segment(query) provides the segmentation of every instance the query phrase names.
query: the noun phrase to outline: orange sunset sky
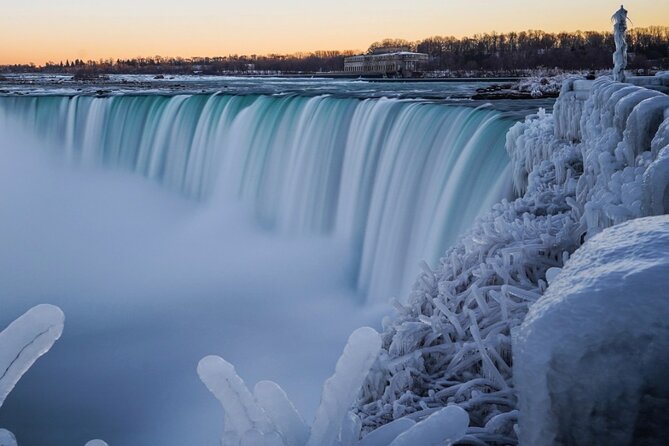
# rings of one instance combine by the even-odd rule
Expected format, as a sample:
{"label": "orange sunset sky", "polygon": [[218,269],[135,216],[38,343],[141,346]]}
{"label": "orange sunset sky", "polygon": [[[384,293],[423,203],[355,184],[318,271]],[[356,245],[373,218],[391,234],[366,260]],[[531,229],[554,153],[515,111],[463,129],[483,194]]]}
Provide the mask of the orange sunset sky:
{"label": "orange sunset sky", "polygon": [[[221,56],[236,54],[290,53],[323,49],[364,50],[374,41],[389,37],[415,40],[434,35],[461,36],[494,31],[500,32],[540,29],[547,31],[602,30],[611,28],[610,17],[620,5],[620,0],[559,0],[550,2],[542,0],[358,0],[309,1],[305,0],[243,0],[119,0],[102,2],[97,0],[35,0],[5,1],[0,11],[0,64],[27,63],[79,59],[124,58],[142,56]],[[669,25],[669,0],[636,0],[625,3],[634,26]]]}

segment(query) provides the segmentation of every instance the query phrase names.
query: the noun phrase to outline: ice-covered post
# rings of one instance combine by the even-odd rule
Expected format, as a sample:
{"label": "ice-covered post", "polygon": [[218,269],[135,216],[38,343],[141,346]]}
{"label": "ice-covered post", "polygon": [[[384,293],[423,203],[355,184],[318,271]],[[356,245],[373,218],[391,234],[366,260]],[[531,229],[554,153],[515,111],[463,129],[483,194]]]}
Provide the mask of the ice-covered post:
{"label": "ice-covered post", "polygon": [[616,81],[621,82],[625,82],[625,69],[627,65],[627,51],[628,47],[626,39],[627,25],[628,20],[627,15],[628,12],[622,4],[620,8],[612,17],[612,21],[614,22],[614,37],[616,48],[613,58],[614,63],[613,78]]}

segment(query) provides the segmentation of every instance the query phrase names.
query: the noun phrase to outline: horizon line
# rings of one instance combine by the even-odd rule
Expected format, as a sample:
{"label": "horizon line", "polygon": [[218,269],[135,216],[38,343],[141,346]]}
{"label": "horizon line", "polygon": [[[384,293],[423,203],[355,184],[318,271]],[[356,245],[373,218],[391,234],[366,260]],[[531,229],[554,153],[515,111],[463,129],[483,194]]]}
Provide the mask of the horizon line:
{"label": "horizon line", "polygon": [[[79,60],[86,63],[93,62],[101,62],[106,63],[111,60],[114,64],[120,60],[131,60],[156,58],[171,59],[191,59],[243,57],[253,57],[257,58],[274,56],[293,57],[300,55],[310,55],[320,52],[331,52],[363,54],[368,50],[327,48],[329,49],[296,50],[292,52],[241,53],[229,53],[225,55],[171,55],[165,56],[158,54],[150,55],[121,56],[98,58],[69,58],[39,62],[29,61],[31,62],[0,63],[0,67],[21,66],[34,66],[38,68],[43,68],[50,64],[55,65],[69,61]],[[405,40],[411,44],[419,43],[428,39],[437,37],[454,38],[460,40],[488,35],[504,35],[534,32],[541,32],[547,34],[557,35],[565,33],[571,34],[592,32],[613,34],[612,29],[584,29],[553,31],[545,31],[541,29],[528,28],[528,29],[499,32],[495,30],[458,36],[443,34],[436,34],[413,40],[396,37],[388,37],[369,43],[368,48],[375,43],[382,42],[386,40]],[[633,30],[657,28],[669,28],[669,25],[649,25],[631,27],[628,32]]]}

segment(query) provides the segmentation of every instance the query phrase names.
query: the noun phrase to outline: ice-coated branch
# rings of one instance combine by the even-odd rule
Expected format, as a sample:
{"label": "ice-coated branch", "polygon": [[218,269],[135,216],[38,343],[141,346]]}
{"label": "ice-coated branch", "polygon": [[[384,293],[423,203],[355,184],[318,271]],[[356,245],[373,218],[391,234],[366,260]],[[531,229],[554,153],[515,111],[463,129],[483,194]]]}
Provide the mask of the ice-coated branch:
{"label": "ice-coated branch", "polygon": [[226,416],[224,442],[236,446],[245,437],[250,441],[251,437],[262,436],[273,436],[275,432],[266,414],[256,401],[241,378],[236,373],[234,366],[217,356],[207,356],[200,361],[197,369],[200,379],[219,401],[223,407]]}
{"label": "ice-coated branch", "polygon": [[392,443],[399,435],[413,427],[417,423],[409,418],[404,417],[382,426],[366,435],[358,444],[358,446],[371,446],[388,445]]}
{"label": "ice-coated branch", "polygon": [[254,395],[258,403],[265,412],[277,430],[283,437],[287,445],[301,446],[305,444],[308,438],[309,430],[303,419],[288,397],[284,390],[277,384],[271,381],[262,381],[257,383],[254,389]]}
{"label": "ice-coated branch", "polygon": [[[315,446],[352,446],[358,443],[361,429],[361,420],[350,411],[372,366],[378,357],[381,347],[381,336],[373,329],[365,327],[355,331],[350,337],[342,355],[337,363],[334,375],[325,382],[321,400],[313,426],[309,429],[296,409],[279,385],[270,381],[262,381],[255,385],[253,396],[230,363],[217,356],[209,356],[202,359],[198,366],[198,373],[202,381],[221,403],[225,412],[226,426],[222,441],[223,446],[244,446],[248,445],[265,446],[303,446],[307,444]],[[397,429],[393,438],[408,426],[402,424],[403,429]]]}
{"label": "ice-coated branch", "polygon": [[627,25],[628,18],[627,15],[628,12],[622,4],[620,8],[612,17],[612,21],[614,22],[614,37],[616,48],[613,58],[614,63],[613,78],[616,81],[621,82],[625,82],[625,69],[627,65],[627,54],[628,46],[626,41]]}
{"label": "ice-coated branch", "polygon": [[400,435],[389,446],[412,446],[417,445],[434,446],[444,444],[449,445],[463,438],[466,434],[469,423],[469,417],[466,411],[458,406],[449,406],[433,414],[424,420],[416,424]]}
{"label": "ice-coated branch", "polygon": [[64,324],[64,315],[59,308],[51,305],[38,305],[28,311],[9,325],[4,331],[0,332],[0,406],[22,376],[34,363],[37,359],[48,351],[57,339],[61,336]]}
{"label": "ice-coated branch", "polygon": [[334,375],[325,382],[322,393],[321,402],[316,414],[307,446],[331,446],[335,444],[345,418],[360,391],[362,385],[379,354],[381,347],[381,338],[376,331],[368,327],[363,327],[353,332],[350,337],[342,355],[337,362]]}

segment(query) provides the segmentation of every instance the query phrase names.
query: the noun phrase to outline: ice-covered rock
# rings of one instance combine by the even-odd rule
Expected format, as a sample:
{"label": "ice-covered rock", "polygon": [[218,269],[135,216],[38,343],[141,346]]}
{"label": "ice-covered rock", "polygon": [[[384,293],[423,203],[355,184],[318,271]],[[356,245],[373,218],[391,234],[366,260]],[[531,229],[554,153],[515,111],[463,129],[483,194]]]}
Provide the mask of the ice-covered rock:
{"label": "ice-covered rock", "polygon": [[0,332],[0,406],[22,376],[34,363],[37,359],[48,351],[57,339],[61,336],[64,324],[64,316],[60,308],[50,305],[38,305],[11,323],[4,331]]}
{"label": "ice-covered rock", "polygon": [[541,299],[532,308],[514,339],[514,378],[519,396],[520,443],[535,446],[561,444],[588,445],[664,444],[669,436],[669,320],[669,216],[633,220],[608,229],[594,237],[575,253]]}

